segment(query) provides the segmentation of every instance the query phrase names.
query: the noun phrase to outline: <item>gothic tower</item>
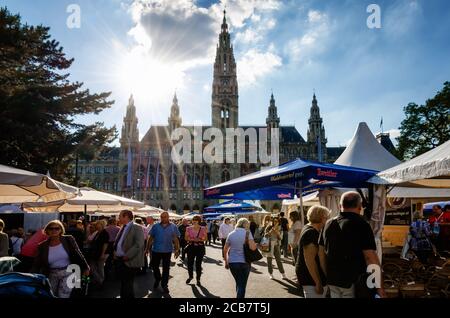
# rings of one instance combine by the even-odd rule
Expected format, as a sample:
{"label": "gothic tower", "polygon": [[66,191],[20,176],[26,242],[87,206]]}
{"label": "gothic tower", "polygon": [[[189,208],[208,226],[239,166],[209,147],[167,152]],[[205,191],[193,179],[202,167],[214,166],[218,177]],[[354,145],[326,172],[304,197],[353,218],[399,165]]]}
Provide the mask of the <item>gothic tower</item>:
{"label": "gothic tower", "polygon": [[216,57],[214,65],[214,70],[212,90],[212,126],[218,128],[234,128],[238,127],[238,84],[237,79],[236,64],[233,51],[233,47],[231,43],[230,36],[226,19],[226,11],[224,11],[224,16],[216,52]]}
{"label": "gothic tower", "polygon": [[327,160],[326,155],[326,146],[327,140],[325,134],[325,130],[323,124],[322,118],[320,116],[320,110],[317,101],[316,96],[314,93],[310,113],[310,117],[308,121],[309,127],[307,135],[307,140],[309,151],[309,159],[317,161],[323,162]]}
{"label": "gothic tower", "polygon": [[131,95],[126,110],[126,115],[123,120],[122,130],[120,140],[120,146],[121,148],[119,160],[119,168],[121,172],[126,177],[119,179],[119,186],[122,190],[125,188],[129,188],[134,185],[135,174],[137,173],[136,160],[134,160],[138,157],[139,151],[139,142],[138,119],[136,116],[136,108],[134,104],[134,100],[133,95]]}
{"label": "gothic tower", "polygon": [[180,113],[177,96],[176,97],[176,92],[173,99],[173,102],[171,108],[170,117],[168,118],[169,130],[172,131],[181,126],[182,122],[180,115]]}
{"label": "gothic tower", "polygon": [[271,95],[270,104],[268,110],[268,116],[266,119],[266,123],[268,128],[279,128],[280,119],[277,114],[277,109],[273,93]]}

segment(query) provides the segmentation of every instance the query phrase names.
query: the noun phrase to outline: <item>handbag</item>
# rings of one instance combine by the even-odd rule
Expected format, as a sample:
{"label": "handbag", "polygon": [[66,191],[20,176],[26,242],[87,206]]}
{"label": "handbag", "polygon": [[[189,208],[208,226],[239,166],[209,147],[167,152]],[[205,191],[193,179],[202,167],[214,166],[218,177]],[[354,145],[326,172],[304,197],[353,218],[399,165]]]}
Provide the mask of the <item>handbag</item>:
{"label": "handbag", "polygon": [[255,262],[263,258],[263,256],[259,250],[258,249],[254,250],[251,249],[248,242],[248,231],[247,231],[245,239],[244,248],[244,252],[245,260],[248,264],[249,263]]}
{"label": "handbag", "polygon": [[266,237],[263,237],[260,242],[259,247],[262,252],[270,252],[271,248],[270,239]]}

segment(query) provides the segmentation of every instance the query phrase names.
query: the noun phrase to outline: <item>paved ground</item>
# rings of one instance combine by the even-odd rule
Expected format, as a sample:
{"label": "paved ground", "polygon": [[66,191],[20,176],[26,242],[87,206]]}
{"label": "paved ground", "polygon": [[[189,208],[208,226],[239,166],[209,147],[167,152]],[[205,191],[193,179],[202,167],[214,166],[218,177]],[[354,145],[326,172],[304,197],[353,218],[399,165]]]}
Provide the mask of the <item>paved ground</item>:
{"label": "paved ground", "polygon": [[[151,270],[148,270],[147,274],[136,276],[135,285],[135,289],[136,297],[157,298],[169,297],[178,298],[235,298],[235,283],[230,271],[225,269],[222,261],[221,252],[221,246],[217,245],[207,246],[203,267],[202,286],[195,286],[195,274],[193,281],[188,286],[185,282],[188,276],[186,264],[182,265],[179,259],[175,261],[172,257],[172,264],[170,272],[171,277],[169,283],[170,295],[164,295],[159,287],[155,292],[153,289],[153,275]],[[274,280],[270,280],[268,273],[266,260],[265,258],[259,262],[253,264],[247,287],[246,298],[297,298],[301,296],[294,280],[295,275],[294,268],[291,261],[283,261],[288,280],[283,280],[277,268],[274,260]],[[91,292],[92,297],[114,298],[119,296],[120,283],[113,279],[105,282],[104,290],[100,291]]]}

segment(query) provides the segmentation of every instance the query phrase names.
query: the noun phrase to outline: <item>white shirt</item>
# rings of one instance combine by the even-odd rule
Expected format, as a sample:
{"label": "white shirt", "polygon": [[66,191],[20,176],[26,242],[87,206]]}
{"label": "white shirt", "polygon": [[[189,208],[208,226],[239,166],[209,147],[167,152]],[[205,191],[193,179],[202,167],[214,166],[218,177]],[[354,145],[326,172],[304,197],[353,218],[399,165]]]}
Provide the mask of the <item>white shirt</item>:
{"label": "white shirt", "polygon": [[219,238],[222,239],[226,239],[230,233],[234,230],[234,227],[230,224],[222,223],[219,228]]}
{"label": "white shirt", "polygon": [[125,256],[125,252],[122,247],[124,240],[127,234],[131,228],[133,221],[131,221],[126,224],[122,234],[118,242],[116,250],[116,256],[121,257]]}
{"label": "white shirt", "polygon": [[69,255],[68,254],[61,243],[57,245],[49,247],[48,260],[49,266],[51,269],[55,269],[66,268],[70,263]]}
{"label": "white shirt", "polygon": [[297,244],[300,242],[294,242],[295,236],[295,231],[298,230],[302,231],[302,226],[301,221],[297,220],[290,228],[288,234],[288,240],[289,244]]}

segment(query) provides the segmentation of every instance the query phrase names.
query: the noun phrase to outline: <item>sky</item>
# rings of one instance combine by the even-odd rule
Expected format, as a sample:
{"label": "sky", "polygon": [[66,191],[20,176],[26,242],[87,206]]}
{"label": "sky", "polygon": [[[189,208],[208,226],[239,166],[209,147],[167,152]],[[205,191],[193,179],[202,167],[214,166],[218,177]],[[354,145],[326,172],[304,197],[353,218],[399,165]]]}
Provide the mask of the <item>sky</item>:
{"label": "sky", "polygon": [[[108,126],[116,125],[120,132],[129,96],[133,94],[139,120],[139,135],[143,136],[151,125],[166,125],[174,92],[177,93],[183,124],[211,124],[211,90],[215,50],[225,7],[233,42],[238,71],[239,93],[239,120],[241,125],[264,125],[267,115],[271,90],[274,94],[281,125],[294,125],[306,140],[312,95],[315,90],[329,146],[342,146],[348,143],[360,122],[367,122],[373,133],[379,132],[382,117],[384,131],[391,131],[391,137],[398,137],[398,129],[404,117],[403,108],[410,102],[422,104],[437,93],[450,78],[450,2],[445,0],[316,0],[277,1],[273,0],[94,0],[0,0],[0,6],[7,6],[12,13],[20,13],[22,21],[32,25],[41,24],[50,27],[50,35],[59,42],[68,56],[75,59],[70,71],[71,81],[80,81],[92,92],[110,91],[115,104],[98,115],[90,115],[77,118],[82,123],[104,122]],[[380,28],[369,28],[366,22],[373,12],[367,9],[370,4],[378,4],[382,23]],[[66,21],[73,16],[71,4],[76,4],[80,10],[80,28],[69,28]]]}

